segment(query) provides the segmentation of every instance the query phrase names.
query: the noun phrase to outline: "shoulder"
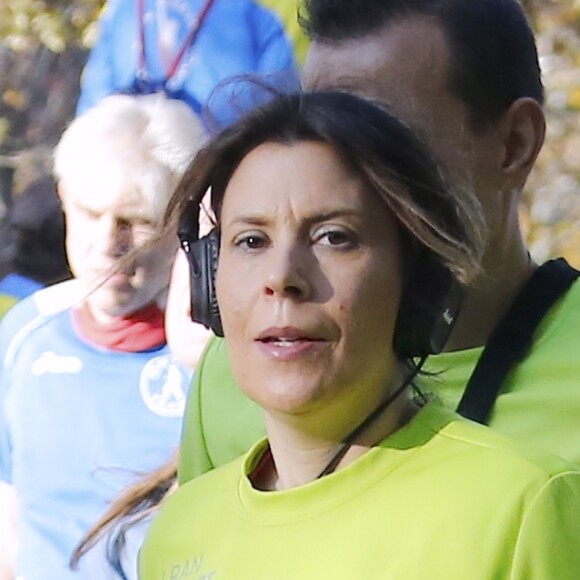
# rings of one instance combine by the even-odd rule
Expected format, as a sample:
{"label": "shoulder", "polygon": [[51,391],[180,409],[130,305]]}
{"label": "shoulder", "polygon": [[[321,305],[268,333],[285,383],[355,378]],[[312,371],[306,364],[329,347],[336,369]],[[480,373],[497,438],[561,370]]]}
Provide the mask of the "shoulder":
{"label": "shoulder", "polygon": [[187,517],[187,514],[198,513],[191,506],[203,504],[203,509],[211,511],[212,507],[209,505],[213,499],[218,505],[222,503],[224,498],[235,494],[238,484],[261,456],[267,443],[267,439],[263,437],[245,453],[238,456],[234,459],[179,485],[178,489],[169,497],[161,512],[173,522],[176,518]]}
{"label": "shoulder", "polygon": [[580,278],[578,278],[569,289],[556,303],[548,312],[542,321],[537,331],[537,337],[534,342],[534,346],[545,341],[556,341],[564,343],[565,337],[576,337],[574,343],[580,343],[580,332],[578,332],[580,325]]}
{"label": "shoulder", "polygon": [[32,295],[32,298],[41,315],[53,314],[57,312],[74,306],[85,298],[88,292],[85,284],[81,280],[73,279],[50,286],[39,291]]}
{"label": "shoulder", "polygon": [[209,373],[216,372],[220,373],[230,368],[229,359],[226,344],[224,339],[213,335],[208,341],[197,368],[197,373],[204,372]]}
{"label": "shoulder", "polygon": [[217,465],[221,465],[243,454],[259,439],[265,434],[261,408],[245,395],[234,378],[225,341],[220,338],[212,338],[206,348],[195,373],[194,382],[186,411],[180,458],[180,480],[183,481]]}
{"label": "shoulder", "polygon": [[235,495],[238,483],[243,469],[244,457],[240,457],[233,461],[203,474],[183,484],[164,501],[162,508],[153,521],[146,538],[144,552],[153,557],[173,545],[175,538],[187,534],[189,529],[200,521],[208,521],[206,515],[211,519],[213,513],[225,513],[228,504],[235,501]]}
{"label": "shoulder", "polygon": [[246,456],[241,456],[227,463],[199,476],[199,477],[180,486],[176,492],[172,495],[169,501],[182,502],[188,503],[191,498],[198,497],[200,491],[210,491],[214,494],[218,495],[231,490],[233,485],[241,476],[244,466],[246,460]]}
{"label": "shoulder", "polygon": [[37,317],[50,316],[67,309],[80,302],[86,295],[86,288],[79,280],[69,280],[64,282],[42,289],[34,293],[17,303],[3,319],[2,324],[3,329],[15,326],[20,327],[30,321]]}
{"label": "shoulder", "polygon": [[18,346],[38,327],[47,323],[57,314],[71,307],[80,301],[86,294],[86,288],[78,280],[70,280],[40,290],[17,303],[4,317],[0,324],[0,354],[3,358],[3,365],[7,365]]}
{"label": "shoulder", "polygon": [[195,371],[194,380],[200,396],[202,396],[202,391],[206,391],[209,396],[216,394],[215,390],[219,391],[220,398],[225,393],[238,394],[239,388],[233,376],[226,344],[223,338],[212,336],[207,343]]}
{"label": "shoulder", "polygon": [[580,537],[578,514],[580,510],[580,473],[568,462],[555,455],[508,438],[486,427],[460,419],[451,423],[443,430],[442,436],[451,460],[429,487],[432,496],[447,507],[438,513],[441,521],[470,522],[473,530],[479,529],[479,548],[483,539],[498,546],[499,554],[509,555],[506,561],[512,579],[574,578],[580,565],[580,553],[577,548]]}
{"label": "shoulder", "polygon": [[[489,428],[458,417],[455,413],[439,407],[436,402],[437,408],[428,406],[417,416],[422,424],[413,437],[400,438],[396,449],[411,450],[407,461],[400,467],[398,484],[405,482],[402,493],[429,511],[428,519],[434,522],[440,521],[444,529],[460,529],[468,520],[472,529],[493,543],[499,540],[514,557],[523,545],[530,550],[535,546],[545,555],[547,550],[556,548],[551,526],[560,525],[570,538],[580,538],[580,530],[577,515],[580,509],[580,473],[568,462],[555,455],[511,439]],[[516,578],[570,577],[524,575]],[[490,517],[500,526],[490,527]],[[569,547],[572,540],[568,539],[561,545]]]}
{"label": "shoulder", "polygon": [[527,480],[541,486],[551,479],[559,477],[563,474],[570,474],[580,482],[579,475],[573,465],[564,459],[554,454],[529,444],[518,441],[502,434],[488,427],[465,419],[450,411],[445,411],[449,417],[449,421],[437,434],[441,445],[451,450],[455,450],[458,455],[457,459],[461,461],[468,461],[473,464],[479,464],[478,470],[488,470],[493,477],[498,477],[497,473],[501,473],[501,478],[518,477],[523,481]]}

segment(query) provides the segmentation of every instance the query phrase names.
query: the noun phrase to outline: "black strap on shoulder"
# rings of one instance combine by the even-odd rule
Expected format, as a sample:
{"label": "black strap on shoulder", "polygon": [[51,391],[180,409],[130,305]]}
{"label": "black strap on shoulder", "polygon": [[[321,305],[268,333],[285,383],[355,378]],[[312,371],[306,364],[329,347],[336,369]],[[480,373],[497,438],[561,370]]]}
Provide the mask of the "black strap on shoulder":
{"label": "black strap on shoulder", "polygon": [[577,270],[568,265],[564,258],[549,261],[538,268],[526,283],[505,315],[491,335],[470,378],[456,412],[467,418],[483,424],[487,423],[493,406],[507,374],[527,353],[533,341],[534,332],[549,309],[570,287],[580,274]]}

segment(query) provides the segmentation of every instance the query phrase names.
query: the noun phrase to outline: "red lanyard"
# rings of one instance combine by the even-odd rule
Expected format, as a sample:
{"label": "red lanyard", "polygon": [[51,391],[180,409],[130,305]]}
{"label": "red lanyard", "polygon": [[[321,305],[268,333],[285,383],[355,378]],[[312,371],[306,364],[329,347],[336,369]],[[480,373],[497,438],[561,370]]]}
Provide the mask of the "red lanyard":
{"label": "red lanyard", "polygon": [[[194,44],[198,34],[202,27],[215,0],[206,0],[198,15],[194,20],[188,33],[180,48],[170,64],[163,81],[166,82],[174,76],[187,50]],[[139,20],[140,27],[139,31],[140,49],[140,59],[138,76],[147,76],[148,72],[145,43],[145,27],[144,23],[145,11],[145,0],[138,0]]]}

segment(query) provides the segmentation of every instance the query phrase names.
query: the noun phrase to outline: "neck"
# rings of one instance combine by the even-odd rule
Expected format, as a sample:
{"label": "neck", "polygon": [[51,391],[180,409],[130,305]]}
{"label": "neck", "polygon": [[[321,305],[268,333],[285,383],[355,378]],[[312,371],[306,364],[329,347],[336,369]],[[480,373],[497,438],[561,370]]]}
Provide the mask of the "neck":
{"label": "neck", "polygon": [[516,227],[503,226],[503,235],[495,237],[489,245],[483,260],[483,272],[467,291],[459,319],[444,350],[451,351],[483,346],[513,302],[516,296],[538,265],[531,260],[517,224]]}
{"label": "neck", "polygon": [[[255,483],[263,490],[283,490],[297,487],[316,480],[343,446],[342,440],[353,430],[349,427],[342,437],[314,435],[300,425],[301,420],[295,421],[288,421],[266,412],[266,424],[273,463],[263,473],[261,481]],[[404,393],[388,407],[375,423],[370,426],[347,450],[338,463],[333,471],[337,471],[352,463],[379,442],[411,420],[418,410],[417,406]]]}

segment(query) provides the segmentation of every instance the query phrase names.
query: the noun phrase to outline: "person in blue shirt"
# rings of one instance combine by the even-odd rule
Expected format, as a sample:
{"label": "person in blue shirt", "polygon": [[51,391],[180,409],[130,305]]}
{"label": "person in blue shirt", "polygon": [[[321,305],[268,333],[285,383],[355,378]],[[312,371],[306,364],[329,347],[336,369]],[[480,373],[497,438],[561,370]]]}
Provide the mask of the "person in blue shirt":
{"label": "person in blue shirt", "polygon": [[298,1],[244,0],[109,0],[99,23],[99,38],[91,53],[82,77],[78,112],[83,112],[108,94],[120,92],[136,93],[165,92],[172,97],[185,100],[197,113],[210,111],[205,117],[218,124],[231,121],[239,113],[237,107],[252,106],[253,98],[248,96],[248,82],[220,85],[231,78],[246,75],[280,88],[298,86],[298,61],[305,52],[306,39],[299,29],[296,16]]}
{"label": "person in blue shirt", "polygon": [[[137,557],[144,537],[162,502],[177,487],[177,453],[164,465],[134,482],[115,497],[107,510],[81,540],[71,556],[71,569],[80,571],[86,580],[138,580]],[[172,269],[165,308],[165,327],[166,339],[173,356],[193,372],[211,333],[202,325],[194,323],[191,319],[190,282],[187,258],[182,250],[178,250]],[[204,224],[202,231],[210,228],[209,224]]]}
{"label": "person in blue shirt", "polygon": [[[0,504],[15,514],[19,545],[15,563],[6,562],[10,552],[2,544],[0,568],[14,565],[14,576],[35,580],[65,580],[75,574],[67,567],[73,548],[118,493],[138,474],[148,472],[165,463],[178,445],[182,413],[191,373],[172,353],[165,342],[164,311],[170,269],[177,246],[175,231],[151,243],[171,193],[190,160],[206,138],[201,122],[184,103],[159,94],[146,96],[112,95],[73,121],[63,135],[55,151],[55,174],[66,220],[66,251],[74,279],[40,290],[17,304],[0,323]],[[12,520],[0,517],[0,537],[15,537],[15,530],[6,530]],[[87,577],[81,570],[76,577]]]}

